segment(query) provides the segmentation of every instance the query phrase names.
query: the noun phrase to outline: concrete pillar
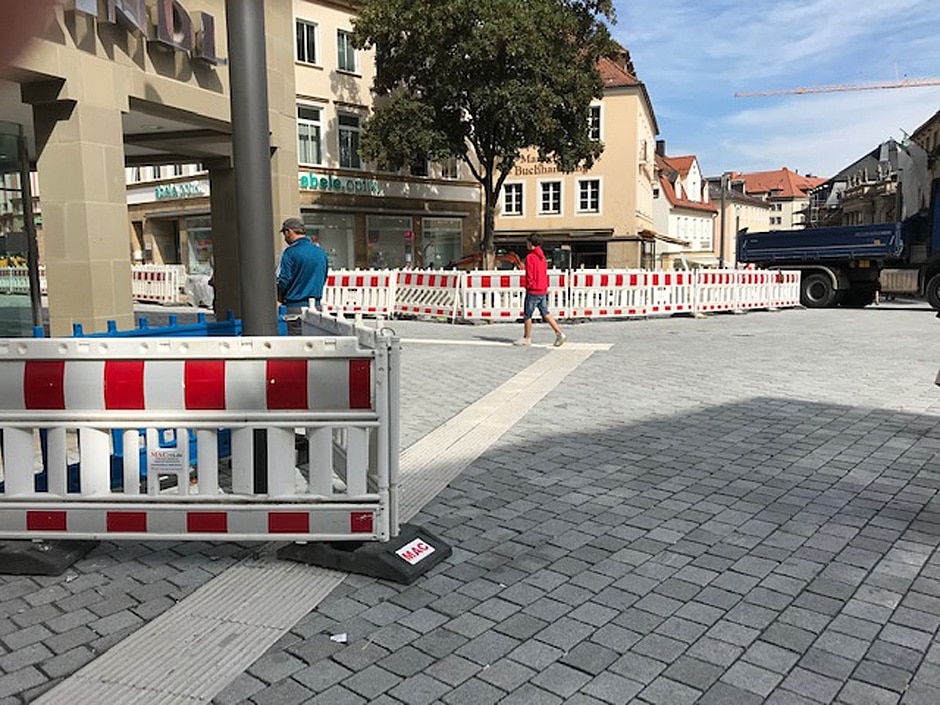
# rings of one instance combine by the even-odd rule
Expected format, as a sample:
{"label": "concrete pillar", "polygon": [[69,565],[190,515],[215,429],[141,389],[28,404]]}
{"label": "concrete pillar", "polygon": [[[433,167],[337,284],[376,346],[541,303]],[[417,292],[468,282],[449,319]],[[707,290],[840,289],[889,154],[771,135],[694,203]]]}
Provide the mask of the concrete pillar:
{"label": "concrete pillar", "polygon": [[51,335],[71,335],[72,323],[81,323],[87,332],[104,331],[108,320],[115,320],[119,329],[133,328],[134,324],[128,244],[128,231],[122,120],[121,108],[90,101],[61,100],[34,104],[33,109],[37,136],[38,176],[41,189]]}
{"label": "concrete pillar", "polygon": [[214,309],[219,320],[225,318],[228,312],[232,311],[237,317],[241,317],[240,296],[240,288],[235,185],[234,169],[228,160],[217,160],[205,164],[209,172],[211,197],[210,202],[212,230],[214,283],[215,289]]}

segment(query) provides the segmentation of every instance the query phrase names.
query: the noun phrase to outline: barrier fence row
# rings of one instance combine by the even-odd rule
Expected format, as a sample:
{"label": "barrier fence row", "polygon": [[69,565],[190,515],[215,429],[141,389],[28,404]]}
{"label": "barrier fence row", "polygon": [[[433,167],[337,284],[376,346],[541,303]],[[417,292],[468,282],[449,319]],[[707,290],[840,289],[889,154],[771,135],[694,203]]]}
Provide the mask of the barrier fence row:
{"label": "barrier fence row", "polygon": [[[740,270],[649,271],[641,270],[550,270],[549,275],[549,310],[558,319],[588,318],[600,319],[772,309],[798,306],[800,302],[800,271]],[[370,315],[387,317],[413,315],[472,321],[512,321],[522,318],[525,292],[523,271],[480,271],[462,272],[431,270],[336,271],[329,274],[322,301],[324,312]]]}
{"label": "barrier fence row", "polygon": [[[397,534],[398,401],[399,341],[392,334],[326,318],[308,310],[303,325],[319,331],[317,337],[240,338],[80,339],[0,340],[0,539],[96,538],[206,540],[384,541]],[[230,433],[230,461],[222,462],[219,438]]]}

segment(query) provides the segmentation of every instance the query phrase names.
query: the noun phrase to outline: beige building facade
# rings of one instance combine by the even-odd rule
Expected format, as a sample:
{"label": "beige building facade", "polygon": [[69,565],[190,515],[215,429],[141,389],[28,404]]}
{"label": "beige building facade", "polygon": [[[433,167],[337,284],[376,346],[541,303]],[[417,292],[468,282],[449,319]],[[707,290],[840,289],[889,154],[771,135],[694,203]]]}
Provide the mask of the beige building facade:
{"label": "beige building facade", "polygon": [[554,164],[539,162],[535,151],[527,152],[517,163],[504,184],[496,220],[495,241],[497,248],[524,250],[524,241],[531,232],[541,234],[547,254],[558,250],[557,258],[566,259],[561,253],[569,252],[571,267],[641,267],[656,249],[657,236],[654,221],[653,194],[656,176],[654,155],[657,126],[653,109],[644,85],[636,77],[628,55],[625,50],[618,60],[602,59],[598,66],[605,84],[604,97],[592,105],[590,127],[593,137],[603,142],[605,150],[591,169],[568,174],[561,173]]}
{"label": "beige building facade", "polygon": [[[225,307],[238,311],[237,257],[228,78],[224,0],[165,0],[115,3],[71,0],[57,7],[55,23],[16,63],[13,72],[0,85],[0,120],[17,125],[24,137],[29,164],[37,172],[51,333],[69,334],[73,323],[81,323],[87,331],[103,330],[111,319],[121,328],[133,327],[130,268],[135,240],[143,251],[145,243],[129,223],[125,167],[202,163],[211,182],[212,238],[216,245],[217,289]],[[293,40],[293,15],[279,3],[266,3],[266,17],[273,183],[276,212],[296,210],[298,189],[284,187],[296,180],[296,145],[293,135]]]}

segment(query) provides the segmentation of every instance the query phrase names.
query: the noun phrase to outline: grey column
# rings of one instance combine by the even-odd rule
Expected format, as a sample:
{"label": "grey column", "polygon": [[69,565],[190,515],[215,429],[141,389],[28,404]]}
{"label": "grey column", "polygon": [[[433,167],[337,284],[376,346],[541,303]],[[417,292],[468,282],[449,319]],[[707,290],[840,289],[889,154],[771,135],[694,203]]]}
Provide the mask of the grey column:
{"label": "grey column", "polygon": [[239,265],[241,288],[241,309],[244,335],[277,335],[276,289],[273,269],[274,257],[274,241],[270,230],[273,223],[270,136],[269,132],[264,9],[264,0],[226,0],[233,137]]}

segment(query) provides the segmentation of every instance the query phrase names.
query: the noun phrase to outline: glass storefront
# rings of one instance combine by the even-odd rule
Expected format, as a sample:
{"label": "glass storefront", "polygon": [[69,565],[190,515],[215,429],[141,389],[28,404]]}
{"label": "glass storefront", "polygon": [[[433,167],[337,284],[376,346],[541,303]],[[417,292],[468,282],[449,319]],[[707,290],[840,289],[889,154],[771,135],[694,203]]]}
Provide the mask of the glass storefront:
{"label": "glass storefront", "polygon": [[[32,204],[27,171],[24,167],[25,147],[20,125],[0,122],[0,337],[31,337],[35,317],[39,315],[39,292],[31,284],[29,255],[30,243],[35,244]],[[38,265],[34,252],[32,265],[35,270],[33,279],[38,285]]]}
{"label": "glass storefront", "polygon": [[384,269],[409,267],[413,265],[413,258],[412,253],[414,237],[412,221],[411,217],[369,216],[367,220],[367,266],[371,269]]}
{"label": "glass storefront", "polygon": [[327,253],[330,269],[355,269],[354,222],[353,216],[327,213],[312,213],[308,212],[303,214],[303,219],[308,235],[319,235],[319,244]]}
{"label": "glass storefront", "polygon": [[187,266],[189,275],[202,275],[211,276],[213,271],[211,225],[211,217],[192,217],[185,220],[187,235],[187,247],[188,251]]}
{"label": "glass storefront", "polygon": [[423,267],[440,269],[460,259],[462,250],[461,239],[461,220],[456,218],[424,218],[422,225]]}

